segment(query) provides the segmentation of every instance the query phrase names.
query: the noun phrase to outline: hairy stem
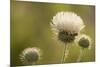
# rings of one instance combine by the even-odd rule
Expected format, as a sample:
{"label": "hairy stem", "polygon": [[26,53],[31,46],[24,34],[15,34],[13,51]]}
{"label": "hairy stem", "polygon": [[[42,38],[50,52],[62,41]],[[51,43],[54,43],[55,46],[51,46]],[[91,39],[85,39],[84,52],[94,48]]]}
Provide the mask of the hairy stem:
{"label": "hairy stem", "polygon": [[80,52],[78,57],[77,62],[80,62],[83,54],[83,49],[80,49]]}
{"label": "hairy stem", "polygon": [[61,63],[64,63],[69,53],[68,46],[69,45],[65,44],[64,49],[63,55],[62,58]]}

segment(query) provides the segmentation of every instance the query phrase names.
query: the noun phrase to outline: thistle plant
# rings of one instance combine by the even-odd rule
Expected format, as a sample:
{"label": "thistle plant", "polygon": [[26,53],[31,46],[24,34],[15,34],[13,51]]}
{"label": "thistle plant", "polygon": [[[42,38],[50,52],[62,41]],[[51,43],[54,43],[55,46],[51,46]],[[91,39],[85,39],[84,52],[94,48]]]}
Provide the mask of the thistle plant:
{"label": "thistle plant", "polygon": [[69,46],[71,46],[67,43],[71,43],[74,42],[74,41],[80,32],[85,26],[82,19],[80,19],[82,18],[75,13],[73,12],[59,12],[54,16],[53,17],[51,24],[50,22],[53,32],[54,30],[54,34],[55,32],[58,39],[59,40],[64,43],[65,47],[64,45],[64,50],[63,55],[61,61],[61,63],[64,63],[69,53]]}
{"label": "thistle plant", "polygon": [[28,65],[32,65],[37,63],[41,58],[41,56],[40,49],[35,47],[30,47],[32,48],[28,48],[24,49],[20,55],[20,59],[23,64]]}
{"label": "thistle plant", "polygon": [[84,49],[89,48],[87,49],[91,49],[91,38],[89,36],[85,35],[81,35],[78,40],[78,45],[81,47],[79,57],[78,56],[77,62],[80,62],[84,51]]}

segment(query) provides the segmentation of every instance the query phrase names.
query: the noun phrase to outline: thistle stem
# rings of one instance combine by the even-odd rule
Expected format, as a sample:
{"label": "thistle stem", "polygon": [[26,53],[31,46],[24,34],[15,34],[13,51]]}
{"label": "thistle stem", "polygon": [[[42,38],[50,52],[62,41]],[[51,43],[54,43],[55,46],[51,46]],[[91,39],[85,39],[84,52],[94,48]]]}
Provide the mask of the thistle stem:
{"label": "thistle stem", "polygon": [[69,45],[65,44],[64,49],[64,53],[63,54],[61,63],[64,63],[66,59],[69,52],[68,47],[68,46]]}
{"label": "thistle stem", "polygon": [[80,52],[78,57],[77,62],[80,62],[83,54],[83,49],[80,49]]}

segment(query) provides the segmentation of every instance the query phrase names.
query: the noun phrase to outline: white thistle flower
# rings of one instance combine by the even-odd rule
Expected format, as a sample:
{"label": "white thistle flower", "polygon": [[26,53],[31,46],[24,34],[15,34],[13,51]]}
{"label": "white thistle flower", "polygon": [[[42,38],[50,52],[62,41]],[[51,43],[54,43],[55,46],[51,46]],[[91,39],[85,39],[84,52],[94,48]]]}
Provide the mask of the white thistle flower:
{"label": "white thistle flower", "polygon": [[27,65],[31,65],[36,63],[37,61],[41,59],[41,56],[40,49],[39,49],[35,47],[31,47],[33,48],[28,48],[24,49],[20,55],[20,59],[23,63],[23,64]]}
{"label": "white thistle flower", "polygon": [[75,38],[76,34],[77,36],[78,34],[85,26],[82,19],[81,18],[81,17],[76,14],[72,12],[58,12],[53,18],[51,23],[50,23],[52,27],[52,28],[54,31],[55,32],[58,34],[58,39],[66,43],[67,42],[72,42]]}
{"label": "white thistle flower", "polygon": [[59,12],[53,17],[52,21],[51,26],[58,31],[64,31],[73,33],[77,33],[81,31],[85,26],[83,22],[82,18],[73,12]]}
{"label": "white thistle flower", "polygon": [[77,37],[76,42],[78,42],[78,45],[83,48],[86,48],[91,49],[92,43],[91,38],[88,36],[83,34]]}

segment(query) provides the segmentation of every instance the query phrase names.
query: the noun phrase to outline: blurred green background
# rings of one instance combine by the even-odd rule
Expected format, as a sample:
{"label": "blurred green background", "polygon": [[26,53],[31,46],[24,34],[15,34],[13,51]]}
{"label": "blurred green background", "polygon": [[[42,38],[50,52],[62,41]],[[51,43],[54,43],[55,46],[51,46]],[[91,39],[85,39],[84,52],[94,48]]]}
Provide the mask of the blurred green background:
{"label": "blurred green background", "polygon": [[[95,59],[95,6],[91,5],[82,5],[64,4],[50,3],[32,2],[14,1],[12,1],[11,4],[11,65],[16,66],[23,65],[19,58],[19,55],[23,50],[24,49],[28,47],[36,47],[40,48],[43,53],[42,58],[37,64],[57,64],[61,62],[61,60],[64,48],[64,44],[60,42],[57,41],[59,40],[54,39],[54,34],[52,30],[51,31],[50,23],[54,15],[56,15],[57,12],[64,11],[69,11],[77,13],[83,20],[86,26],[82,33],[84,33],[88,35],[92,38],[92,49],[90,50],[86,49],[84,52],[84,54],[81,61],[83,62],[94,61]],[[66,63],[72,63],[76,62],[76,58],[77,59],[79,54],[79,50],[80,48],[72,43],[74,45],[71,45],[70,53],[67,59],[66,58]]]}

